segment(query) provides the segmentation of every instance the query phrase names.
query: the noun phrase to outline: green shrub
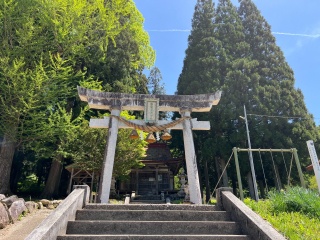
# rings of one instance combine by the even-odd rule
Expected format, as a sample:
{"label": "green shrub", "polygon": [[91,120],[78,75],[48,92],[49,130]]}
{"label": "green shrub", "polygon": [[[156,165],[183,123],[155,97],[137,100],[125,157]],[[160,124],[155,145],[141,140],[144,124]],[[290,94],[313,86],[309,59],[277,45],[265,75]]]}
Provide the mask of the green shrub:
{"label": "green shrub", "polygon": [[269,195],[271,199],[257,202],[248,198],[244,200],[244,203],[273,225],[276,229],[286,236],[289,240],[298,240],[302,239],[307,240],[311,240],[320,239],[320,220],[319,216],[320,210],[320,200],[319,196],[316,192],[296,187],[294,187],[282,192],[271,192]]}
{"label": "green shrub", "polygon": [[124,204],[124,201],[123,200],[113,199],[109,199],[109,203],[112,204]]}
{"label": "green shrub", "polygon": [[176,199],[178,200],[174,200],[170,203],[175,204],[183,204],[184,203],[184,199]]}
{"label": "green shrub", "polygon": [[318,192],[318,187],[316,179],[316,176],[312,176],[308,178],[308,185],[309,185],[308,187],[313,190],[317,190]]}
{"label": "green shrub", "polygon": [[40,195],[44,187],[44,185],[43,184],[39,186],[37,176],[34,174],[32,174],[28,176],[23,180],[24,181],[18,182],[18,190],[19,194],[25,195],[23,194],[28,194],[36,196]]}
{"label": "green shrub", "polygon": [[211,198],[208,203],[210,205],[216,205],[217,204],[217,200],[215,198]]}
{"label": "green shrub", "polygon": [[299,187],[290,187],[286,191],[278,192],[274,191],[269,193],[269,198],[273,205],[273,210],[275,213],[286,212],[300,212],[311,217],[315,217],[320,219],[320,198],[318,193],[312,190],[306,189]]}

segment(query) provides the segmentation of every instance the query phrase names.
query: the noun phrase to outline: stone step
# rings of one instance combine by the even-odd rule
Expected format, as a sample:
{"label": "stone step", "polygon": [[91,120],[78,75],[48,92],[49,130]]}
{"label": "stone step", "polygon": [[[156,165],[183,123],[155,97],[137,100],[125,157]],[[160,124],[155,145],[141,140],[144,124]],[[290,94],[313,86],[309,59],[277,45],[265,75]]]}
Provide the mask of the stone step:
{"label": "stone step", "polygon": [[230,214],[224,211],[213,211],[215,212],[207,211],[191,211],[187,210],[183,211],[175,210],[122,210],[103,210],[87,209],[77,211],[76,220],[104,220],[127,221],[131,220],[144,221],[199,221],[230,221]]}
{"label": "stone step", "polygon": [[78,221],[68,221],[67,234],[84,234],[88,235],[93,234],[117,234],[121,235],[125,234],[136,235],[134,234],[143,235],[186,235],[191,234],[195,235],[199,234],[210,235],[215,234],[224,235],[233,234],[237,235],[241,234],[240,226],[237,223],[229,221],[228,222],[224,221],[185,221],[90,221],[84,220]]}
{"label": "stone step", "polygon": [[250,238],[246,235],[193,235],[187,234],[189,235],[77,235],[60,236],[56,239],[58,240],[250,240]]}
{"label": "stone step", "polygon": [[137,195],[132,199],[137,200],[161,200],[161,195]]}
{"label": "stone step", "polygon": [[133,200],[129,203],[132,204],[142,204],[140,205],[145,204],[165,204],[165,201],[163,200]]}
{"label": "stone step", "polygon": [[86,205],[85,209],[97,209],[104,210],[102,209],[109,210],[180,210],[199,211],[213,211],[217,210],[216,206],[212,205],[206,205],[184,204],[89,204],[87,205]]}

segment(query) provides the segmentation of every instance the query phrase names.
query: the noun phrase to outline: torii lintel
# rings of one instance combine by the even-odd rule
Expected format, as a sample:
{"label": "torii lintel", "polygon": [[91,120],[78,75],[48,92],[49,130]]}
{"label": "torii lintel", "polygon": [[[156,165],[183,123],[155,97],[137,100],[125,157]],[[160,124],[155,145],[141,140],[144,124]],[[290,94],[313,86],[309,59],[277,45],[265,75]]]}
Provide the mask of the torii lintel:
{"label": "torii lintel", "polygon": [[118,93],[106,92],[102,92],[88,89],[78,86],[78,92],[79,96],[82,101],[88,102],[89,107],[95,109],[100,109],[109,110],[115,106],[121,107],[121,110],[127,110],[144,111],[145,99],[159,99],[159,110],[164,112],[169,111],[180,111],[183,109],[187,109],[193,112],[209,112],[212,106],[218,104],[220,100],[221,96],[221,91],[217,91],[216,93],[193,95],[161,95],[139,94]]}

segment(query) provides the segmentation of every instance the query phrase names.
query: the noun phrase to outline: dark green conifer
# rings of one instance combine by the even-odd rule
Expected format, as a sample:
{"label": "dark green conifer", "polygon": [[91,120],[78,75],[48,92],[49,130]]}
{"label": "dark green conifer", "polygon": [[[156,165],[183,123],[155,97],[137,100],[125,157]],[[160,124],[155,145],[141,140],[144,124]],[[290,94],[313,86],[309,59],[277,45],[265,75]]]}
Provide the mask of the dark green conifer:
{"label": "dark green conifer", "polygon": [[[252,109],[253,112],[263,115],[268,115],[277,116],[277,118],[264,118],[253,116],[255,123],[254,134],[256,146],[272,148],[282,148],[295,147],[301,150],[301,158],[306,153],[305,142],[309,138],[318,139],[318,136],[312,116],[307,111],[303,98],[302,92],[294,87],[295,80],[293,71],[286,61],[283,53],[276,43],[276,39],[272,34],[270,26],[260,13],[260,12],[251,0],[244,0],[240,2],[239,13],[243,24],[246,42],[250,45],[250,57],[258,63],[255,69],[256,74],[259,75],[259,84],[251,86],[255,93],[256,109]],[[301,118],[286,118],[292,116]]]}
{"label": "dark green conifer", "polygon": [[[218,166],[227,160],[233,147],[247,147],[247,138],[245,130],[245,122],[238,117],[243,115],[243,105],[247,108],[251,141],[253,148],[297,148],[304,166],[308,155],[305,141],[312,139],[317,140],[319,136],[312,118],[306,108],[301,91],[294,87],[294,75],[281,50],[277,45],[269,25],[251,0],[242,0],[239,9],[232,5],[231,0],[220,0],[215,12],[211,0],[198,0],[192,22],[192,30],[188,40],[189,44],[184,61],[183,69],[178,82],[178,94],[195,94],[211,92],[221,89],[223,93],[219,105],[213,108],[209,114],[193,114],[193,117],[197,117],[202,120],[211,120],[211,129],[209,133],[195,133],[195,142],[198,159],[212,171],[219,171],[212,160],[215,159]],[[285,167],[280,153],[274,157],[278,166],[282,182],[286,182]],[[269,185],[274,178],[271,159],[267,156],[265,166],[268,171]],[[256,164],[258,180],[262,180],[261,167]],[[242,167],[245,172],[249,171],[248,162],[242,161]],[[203,163],[204,159],[211,160]],[[200,170],[205,171],[200,165]]]}
{"label": "dark green conifer", "polygon": [[215,37],[213,20],[214,16],[214,6],[211,0],[198,0],[195,9],[192,21],[192,28],[191,33],[188,39],[188,47],[186,51],[182,72],[179,77],[177,89],[179,95],[205,93],[214,92],[218,89],[220,76],[219,75],[219,58],[224,55],[222,45]]}

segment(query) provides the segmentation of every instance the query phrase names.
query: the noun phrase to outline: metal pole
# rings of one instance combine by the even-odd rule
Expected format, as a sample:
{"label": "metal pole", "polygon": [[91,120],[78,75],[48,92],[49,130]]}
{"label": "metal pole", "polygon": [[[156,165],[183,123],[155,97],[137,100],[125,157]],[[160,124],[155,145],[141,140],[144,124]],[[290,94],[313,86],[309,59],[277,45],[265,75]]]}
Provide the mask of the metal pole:
{"label": "metal pole", "polygon": [[298,171],[299,176],[301,184],[302,187],[305,188],[306,188],[306,186],[303,175],[300,163],[297,152],[297,149],[295,148],[293,148],[293,152],[296,164]]}
{"label": "metal pole", "polygon": [[[257,187],[256,177],[255,172],[253,160],[252,151],[249,151],[249,157],[251,172],[252,177],[253,181],[254,191],[255,196],[255,200],[258,201],[259,199]],[[244,112],[245,118],[246,128],[248,143],[249,150],[251,149],[251,145],[249,131],[247,117],[245,105],[244,106]]]}
{"label": "metal pole", "polygon": [[290,149],[247,149],[237,148],[237,151],[240,152],[249,152],[247,151],[256,152],[290,152],[290,153],[294,150]]}
{"label": "metal pole", "polygon": [[235,159],[235,161],[237,176],[239,189],[240,199],[243,201],[244,200],[243,191],[241,177],[239,165],[238,159],[237,148],[235,147],[234,146],[233,151]]}

